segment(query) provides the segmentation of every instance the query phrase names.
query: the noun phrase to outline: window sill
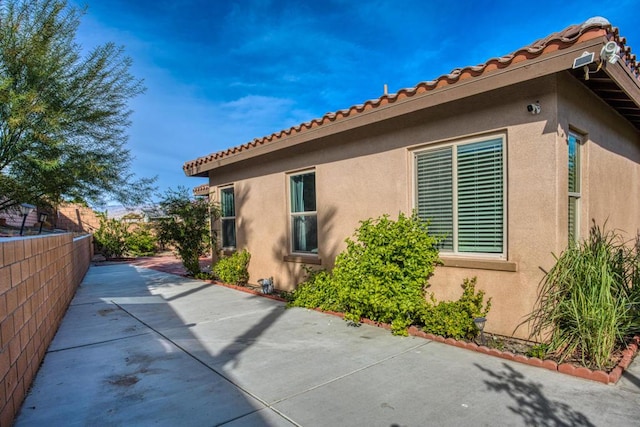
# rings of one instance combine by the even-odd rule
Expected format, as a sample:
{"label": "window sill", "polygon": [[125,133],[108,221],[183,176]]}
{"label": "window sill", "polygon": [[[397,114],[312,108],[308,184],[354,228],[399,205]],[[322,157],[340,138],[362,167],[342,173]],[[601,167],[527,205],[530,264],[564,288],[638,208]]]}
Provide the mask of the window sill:
{"label": "window sill", "polygon": [[223,248],[221,251],[224,256],[229,256],[233,255],[236,251],[236,249],[234,248]]}
{"label": "window sill", "polygon": [[440,257],[444,267],[467,268],[474,269],[489,270],[513,272],[518,272],[517,263],[511,261],[488,259],[482,259],[474,258],[476,259],[441,256]]}
{"label": "window sill", "polygon": [[307,264],[321,265],[321,259],[317,257],[309,255],[310,256],[302,255],[286,255],[282,258],[286,262],[302,263]]}

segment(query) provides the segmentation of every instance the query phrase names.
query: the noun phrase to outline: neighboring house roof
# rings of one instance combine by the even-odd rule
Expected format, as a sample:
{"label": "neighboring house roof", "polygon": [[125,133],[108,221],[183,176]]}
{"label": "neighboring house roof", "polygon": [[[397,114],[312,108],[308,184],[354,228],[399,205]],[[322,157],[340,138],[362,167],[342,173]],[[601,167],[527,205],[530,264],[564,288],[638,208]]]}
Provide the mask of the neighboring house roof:
{"label": "neighboring house roof", "polygon": [[[347,118],[355,118],[374,111],[395,107],[397,112],[385,111],[385,118],[395,117],[409,112],[516,83],[533,78],[572,68],[573,59],[581,54],[584,49],[592,48],[599,59],[600,47],[608,41],[615,41],[620,48],[620,60],[614,65],[605,66],[583,83],[626,118],[640,130],[640,65],[623,37],[619,36],[618,29],[603,18],[597,17],[578,25],[572,25],[505,56],[490,59],[483,64],[456,69],[431,81],[422,82],[414,87],[400,90],[394,94],[383,95],[379,98],[335,112],[262,138],[256,138],[251,142],[189,161],[182,166],[187,176],[207,176],[209,170],[322,136],[310,131],[329,127]],[[467,87],[459,93],[451,93],[436,100],[426,101],[429,95],[443,93],[448,89],[462,87],[469,83],[484,82],[474,89]],[[377,121],[380,116],[369,120],[363,119],[335,128],[335,132]],[[544,63],[537,72],[525,69],[524,65]],[[578,77],[585,72],[581,68],[572,72]],[[415,99],[424,99],[409,106],[408,102]],[[500,82],[489,80],[500,75]],[[510,76],[506,72],[521,71]],[[400,108],[405,103],[406,108]]]}
{"label": "neighboring house roof", "polygon": [[193,188],[193,194],[196,196],[208,196],[209,194],[209,184],[203,184],[201,185]]}

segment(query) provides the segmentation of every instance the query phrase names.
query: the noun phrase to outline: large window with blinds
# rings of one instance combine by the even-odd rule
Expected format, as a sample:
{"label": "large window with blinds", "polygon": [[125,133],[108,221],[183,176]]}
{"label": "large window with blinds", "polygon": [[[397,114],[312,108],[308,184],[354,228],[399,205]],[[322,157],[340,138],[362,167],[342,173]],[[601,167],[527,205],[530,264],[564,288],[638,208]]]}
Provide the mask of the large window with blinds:
{"label": "large window with blinds", "polygon": [[441,238],[440,251],[458,254],[482,254],[505,255],[505,207],[504,138],[500,136],[469,142],[461,142],[422,151],[415,153],[416,188],[415,205],[419,217],[430,221],[430,233]]}
{"label": "large window with blinds", "polygon": [[316,207],[316,195],[315,172],[311,171],[289,176],[291,236],[291,249],[293,253],[312,254],[318,254],[317,214]]}
{"label": "large window with blinds", "polygon": [[221,200],[220,199],[221,217],[221,227],[222,247],[228,249],[235,249],[236,245],[236,223],[235,206],[234,187],[230,186],[231,187],[225,187],[220,190]]}
{"label": "large window with blinds", "polygon": [[568,231],[569,243],[575,243],[579,239],[580,211],[581,185],[580,166],[580,147],[581,139],[576,133],[570,132],[568,140]]}

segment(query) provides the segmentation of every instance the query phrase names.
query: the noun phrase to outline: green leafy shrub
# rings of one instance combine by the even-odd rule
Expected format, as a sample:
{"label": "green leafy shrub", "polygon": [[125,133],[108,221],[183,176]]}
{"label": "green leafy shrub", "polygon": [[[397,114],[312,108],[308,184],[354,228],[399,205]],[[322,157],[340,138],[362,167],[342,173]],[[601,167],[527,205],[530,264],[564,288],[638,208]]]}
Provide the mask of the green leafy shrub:
{"label": "green leafy shrub", "polygon": [[196,274],[195,273],[194,277],[199,280],[210,280],[214,279],[214,275],[212,273],[208,272],[200,272]]}
{"label": "green leafy shrub", "polygon": [[338,300],[344,308],[345,319],[358,323],[362,317],[377,321],[391,324],[393,333],[406,335],[406,328],[419,319],[426,305],[425,290],[428,285],[427,280],[439,262],[437,244],[439,240],[428,234],[427,223],[414,214],[410,217],[400,213],[396,222],[391,220],[388,215],[372,220],[361,221],[360,226],[356,231],[353,239],[346,239],[347,249],[337,257],[333,277],[338,290]]}
{"label": "green leafy shrub", "polygon": [[428,285],[427,280],[439,262],[437,246],[438,240],[428,234],[427,224],[416,215],[408,216],[400,213],[396,222],[387,215],[361,222],[352,239],[346,239],[347,247],[337,258],[333,273],[321,272],[307,280],[294,294],[294,299],[291,304],[308,307],[319,307],[330,310],[344,312],[346,320],[359,323],[362,317],[380,322],[391,323],[393,333],[407,335],[406,328],[419,319],[426,306],[425,291]]}
{"label": "green leafy shrub", "polygon": [[136,257],[153,255],[156,251],[157,247],[157,239],[153,233],[146,226],[140,225],[126,237],[126,248],[128,253]]}
{"label": "green leafy shrub", "polygon": [[247,284],[249,279],[248,267],[251,256],[249,252],[245,249],[241,251],[233,253],[231,256],[219,259],[213,268],[213,272],[216,277],[223,282],[243,286]]}
{"label": "green leafy shrub", "polygon": [[626,337],[640,332],[640,318],[637,311],[640,306],[639,273],[640,258],[637,240],[635,246],[626,245],[619,234],[612,232],[603,232],[594,224],[587,240],[578,244],[573,244],[556,259],[556,263],[546,275],[540,293],[539,304],[529,317],[533,327],[531,336],[538,341],[550,334],[548,351],[563,361],[568,358],[580,358],[583,364],[601,369],[609,366],[611,355],[615,348],[623,346]]}
{"label": "green leafy shrub", "polygon": [[207,252],[211,245],[215,245],[216,236],[215,232],[210,233],[210,222],[220,217],[220,207],[202,198],[191,199],[189,190],[180,186],[177,190],[169,189],[165,194],[163,199],[159,204],[165,216],[156,222],[158,240],[164,244],[169,244],[173,245],[185,268],[189,274],[194,276],[200,272],[199,258]]}
{"label": "green leafy shrub", "polygon": [[432,295],[433,305],[427,306],[422,315],[423,330],[427,332],[446,337],[458,339],[472,339],[477,335],[478,330],[474,323],[474,318],[482,317],[486,317],[491,307],[491,298],[488,299],[486,305],[484,303],[484,297],[485,293],[481,290],[476,293],[475,289],[476,283],[476,278],[469,279],[465,279],[462,285],[463,293],[461,297],[456,301],[448,301],[436,302]]}
{"label": "green leafy shrub", "polygon": [[291,307],[319,308],[323,310],[342,312],[343,308],[338,300],[338,289],[329,272],[325,270],[315,270],[307,269],[307,279],[296,288],[288,297],[288,306]]}
{"label": "green leafy shrub", "polygon": [[127,240],[130,235],[126,224],[116,219],[107,219],[104,215],[100,220],[100,228],[94,233],[94,237],[98,251],[102,253],[106,258],[115,258],[122,257],[127,250]]}

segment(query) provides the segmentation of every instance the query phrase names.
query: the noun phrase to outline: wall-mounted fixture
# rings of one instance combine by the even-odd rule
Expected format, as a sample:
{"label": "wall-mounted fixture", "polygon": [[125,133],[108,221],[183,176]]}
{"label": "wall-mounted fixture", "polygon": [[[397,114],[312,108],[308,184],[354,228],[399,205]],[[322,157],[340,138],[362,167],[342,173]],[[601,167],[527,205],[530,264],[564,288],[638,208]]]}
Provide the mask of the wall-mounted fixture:
{"label": "wall-mounted fixture", "polygon": [[608,41],[603,47],[600,53],[600,57],[601,61],[606,61],[611,64],[615,64],[620,58],[619,54],[621,49],[619,45],[614,41]]}
{"label": "wall-mounted fixture", "polygon": [[21,237],[24,233],[24,230],[27,217],[31,212],[33,210],[37,207],[36,206],[29,204],[24,203],[20,205],[20,212],[22,216],[23,217],[20,232]]}
{"label": "wall-mounted fixture", "polygon": [[582,55],[574,59],[573,66],[572,68],[575,69],[584,67],[594,62],[595,58],[595,54],[596,53],[592,52],[585,51]]}
{"label": "wall-mounted fixture", "polygon": [[534,115],[540,114],[541,110],[541,107],[539,101],[535,101],[537,102],[532,104],[527,105],[527,111]]}

